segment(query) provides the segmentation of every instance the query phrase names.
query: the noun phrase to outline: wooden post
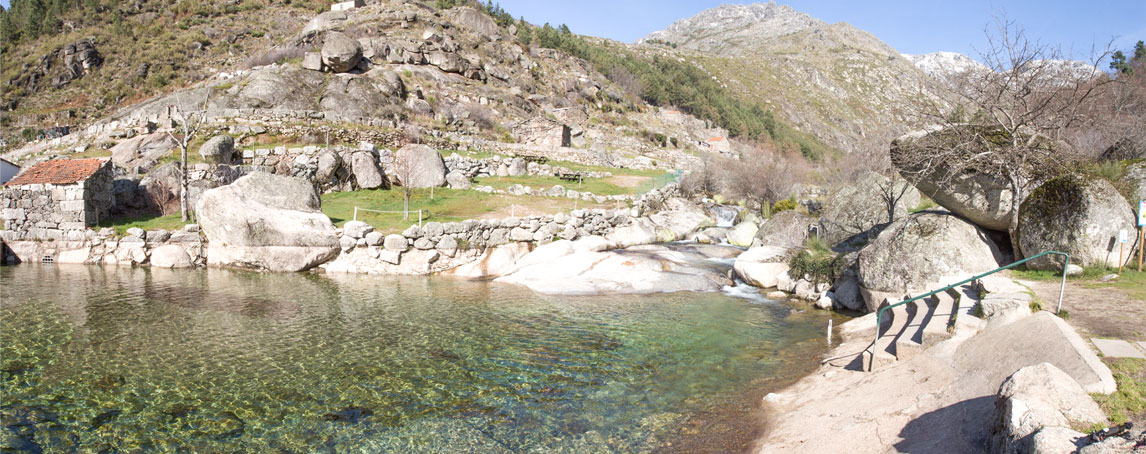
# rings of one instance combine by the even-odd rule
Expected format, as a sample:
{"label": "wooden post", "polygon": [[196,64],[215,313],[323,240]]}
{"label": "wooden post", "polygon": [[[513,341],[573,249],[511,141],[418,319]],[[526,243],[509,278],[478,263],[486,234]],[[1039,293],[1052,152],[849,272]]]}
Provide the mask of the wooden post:
{"label": "wooden post", "polygon": [[1126,243],[1120,241],[1119,244],[1119,250],[1120,250],[1118,266],[1118,273],[1120,276],[1122,272],[1123,260],[1123,252],[1124,246],[1122,246]]}

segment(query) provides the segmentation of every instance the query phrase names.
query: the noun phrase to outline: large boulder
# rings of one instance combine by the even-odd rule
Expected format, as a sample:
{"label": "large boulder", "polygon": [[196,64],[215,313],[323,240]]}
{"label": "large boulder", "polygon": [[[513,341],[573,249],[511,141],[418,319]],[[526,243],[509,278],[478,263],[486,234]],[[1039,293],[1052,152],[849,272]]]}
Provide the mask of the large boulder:
{"label": "large boulder", "polygon": [[[997,394],[993,417],[992,442],[995,452],[1012,453],[1036,452],[1033,448],[1036,433],[1052,428],[1086,427],[1106,421],[1105,415],[1095,402],[1072,377],[1050,363],[1045,362],[1021,368],[1002,383]],[[1039,444],[1049,445],[1048,439]]]}
{"label": "large boulder", "polygon": [[527,163],[522,157],[516,157],[511,160],[508,170],[509,176],[523,176],[527,174],[528,168]]}
{"label": "large boulder", "polygon": [[[1070,255],[1072,263],[1084,265],[1120,267],[1117,239],[1120,228],[1127,231],[1130,241],[1125,247],[1124,261],[1129,260],[1134,244],[1136,220],[1129,204],[1108,181],[1100,178],[1065,175],[1051,180],[1036,189],[1021,205],[1019,220],[1019,245],[1024,255],[1029,257],[1048,250],[1064,252]],[[1031,268],[1062,269],[1062,259],[1057,256],[1045,256],[1027,263]]]}
{"label": "large boulder", "polygon": [[196,206],[200,225],[208,241],[208,264],[215,266],[290,272],[307,270],[335,257],[339,251],[339,243],[331,219],[321,212],[319,195],[312,183],[303,179],[255,172],[236,180],[233,184],[206,191]]}
{"label": "large boulder", "polygon": [[152,267],[165,268],[186,268],[194,266],[193,262],[182,246],[172,244],[168,244],[156,248],[151,251],[150,262]]}
{"label": "large boulder", "polygon": [[727,232],[726,237],[728,243],[736,246],[747,247],[751,245],[759,229],[756,223],[750,221],[746,221],[738,224]]}
{"label": "large boulder", "polygon": [[452,189],[471,189],[472,184],[465,174],[460,171],[455,170],[450,172],[446,175],[447,186]]}
{"label": "large boulder", "polygon": [[[994,147],[999,140],[1006,141],[1006,134],[998,129],[972,125],[961,125],[947,128],[934,127],[902,136],[891,142],[890,155],[893,165],[900,174],[912,181],[919,190],[941,206],[985,229],[1003,231],[1009,228],[1013,194],[1006,179],[1000,172],[992,171],[987,147]],[[1028,161],[1032,169],[1048,164],[1042,155],[1035,155]],[[1035,142],[1046,147],[1069,147],[1061,143],[1049,144],[1047,140],[1040,139]],[[972,163],[976,156],[987,156],[978,160],[982,165]]]}
{"label": "large boulder", "polygon": [[635,218],[627,225],[619,227],[607,235],[608,240],[622,247],[654,243],[658,240],[657,226],[647,219],[643,218]]}
{"label": "large boulder", "polygon": [[322,63],[332,71],[338,73],[347,72],[358,66],[362,54],[362,50],[359,41],[354,39],[343,33],[334,31],[326,33],[321,51]]}
{"label": "large boulder", "polygon": [[221,164],[230,164],[235,162],[235,142],[233,137],[224,134],[215,136],[209,139],[200,147],[198,151],[201,157],[207,162]]}
{"label": "large boulder", "polygon": [[809,226],[813,224],[814,220],[808,216],[795,210],[789,210],[775,214],[764,222],[757,232],[752,244],[756,246],[774,246],[789,249],[793,249],[801,246],[807,237]]}
{"label": "large boulder", "polygon": [[[820,235],[833,245],[854,239],[861,244],[869,239],[866,234],[874,228],[891,222],[907,215],[909,209],[919,205],[920,195],[907,181],[897,178],[893,179],[874,173],[868,173],[861,177],[853,184],[845,186],[833,194],[828,200],[820,219],[821,229]],[[889,206],[894,198],[895,204],[893,210],[889,210]]]}
{"label": "large boulder", "polygon": [[736,257],[733,268],[737,276],[745,282],[751,285],[763,288],[777,287],[778,277],[789,270],[787,262],[788,250],[780,247],[772,246],[762,246],[752,248]]}
{"label": "large boulder", "polygon": [[366,151],[356,151],[351,156],[351,167],[359,188],[364,189],[374,189],[386,186],[384,181],[383,174],[378,164],[378,159],[373,153]]}
{"label": "large boulder", "polygon": [[871,243],[859,252],[856,270],[867,310],[875,310],[886,297],[898,298],[909,292],[930,289],[971,275],[989,271],[997,267],[1002,257],[997,247],[982,230],[969,222],[953,215],[924,212],[914,214],[895,222],[882,231]]}
{"label": "large boulder", "polygon": [[440,187],[446,185],[446,176],[447,170],[443,159],[438,151],[428,146],[419,144],[409,144],[399,149],[395,155],[395,161],[391,170],[401,185],[413,188]]}
{"label": "large boulder", "polygon": [[124,141],[111,148],[112,160],[115,165],[123,168],[132,174],[143,174],[148,172],[157,164],[158,160],[177,147],[177,143],[166,133],[160,132],[138,136]]}

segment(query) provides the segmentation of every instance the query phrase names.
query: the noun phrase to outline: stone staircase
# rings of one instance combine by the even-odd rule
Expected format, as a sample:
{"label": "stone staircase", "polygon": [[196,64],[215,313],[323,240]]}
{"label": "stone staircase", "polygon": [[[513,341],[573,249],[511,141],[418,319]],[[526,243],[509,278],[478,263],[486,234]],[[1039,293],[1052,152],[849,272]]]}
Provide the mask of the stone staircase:
{"label": "stone staircase", "polygon": [[955,323],[959,315],[970,316],[970,312],[976,303],[972,296],[977,294],[972,285],[955,288],[889,310],[884,313],[882,322],[878,329],[879,335],[874,349],[870,348],[863,353],[863,368],[869,371],[882,366],[917,355],[933,345],[951,337],[955,327]]}

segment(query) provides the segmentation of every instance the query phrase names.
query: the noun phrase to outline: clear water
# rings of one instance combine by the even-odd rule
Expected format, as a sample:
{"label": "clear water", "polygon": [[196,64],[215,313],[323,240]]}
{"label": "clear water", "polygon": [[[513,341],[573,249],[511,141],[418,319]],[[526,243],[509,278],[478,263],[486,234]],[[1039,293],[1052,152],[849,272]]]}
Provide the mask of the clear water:
{"label": "clear water", "polygon": [[678,436],[690,414],[718,411],[760,379],[805,371],[823,349],[824,314],[794,313],[786,306],[715,294],[684,293],[652,296],[567,297],[543,296],[515,286],[437,278],[257,274],[219,270],[179,270],[24,265],[0,269],[0,451],[45,452],[649,452]]}

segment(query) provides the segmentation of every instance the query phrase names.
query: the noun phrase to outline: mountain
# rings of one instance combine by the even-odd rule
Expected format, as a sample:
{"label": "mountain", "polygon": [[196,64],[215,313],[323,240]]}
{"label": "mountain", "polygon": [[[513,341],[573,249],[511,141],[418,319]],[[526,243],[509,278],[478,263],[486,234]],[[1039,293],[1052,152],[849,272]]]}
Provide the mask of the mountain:
{"label": "mountain", "polygon": [[870,34],[845,23],[828,24],[785,5],[767,4],[723,5],[673,23],[667,29],[650,34],[636,43],[650,53],[685,59],[703,68],[732,90],[771,107],[779,117],[845,152],[868,147],[880,147],[897,134],[910,129],[919,122],[913,104],[920,96],[938,98],[938,83],[894,49]]}
{"label": "mountain", "polygon": [[952,52],[933,52],[935,53],[912,55],[903,53],[903,56],[923,71],[934,78],[942,80],[954,75],[964,73],[968,71],[989,71],[988,67],[977,61],[963,54]]}

